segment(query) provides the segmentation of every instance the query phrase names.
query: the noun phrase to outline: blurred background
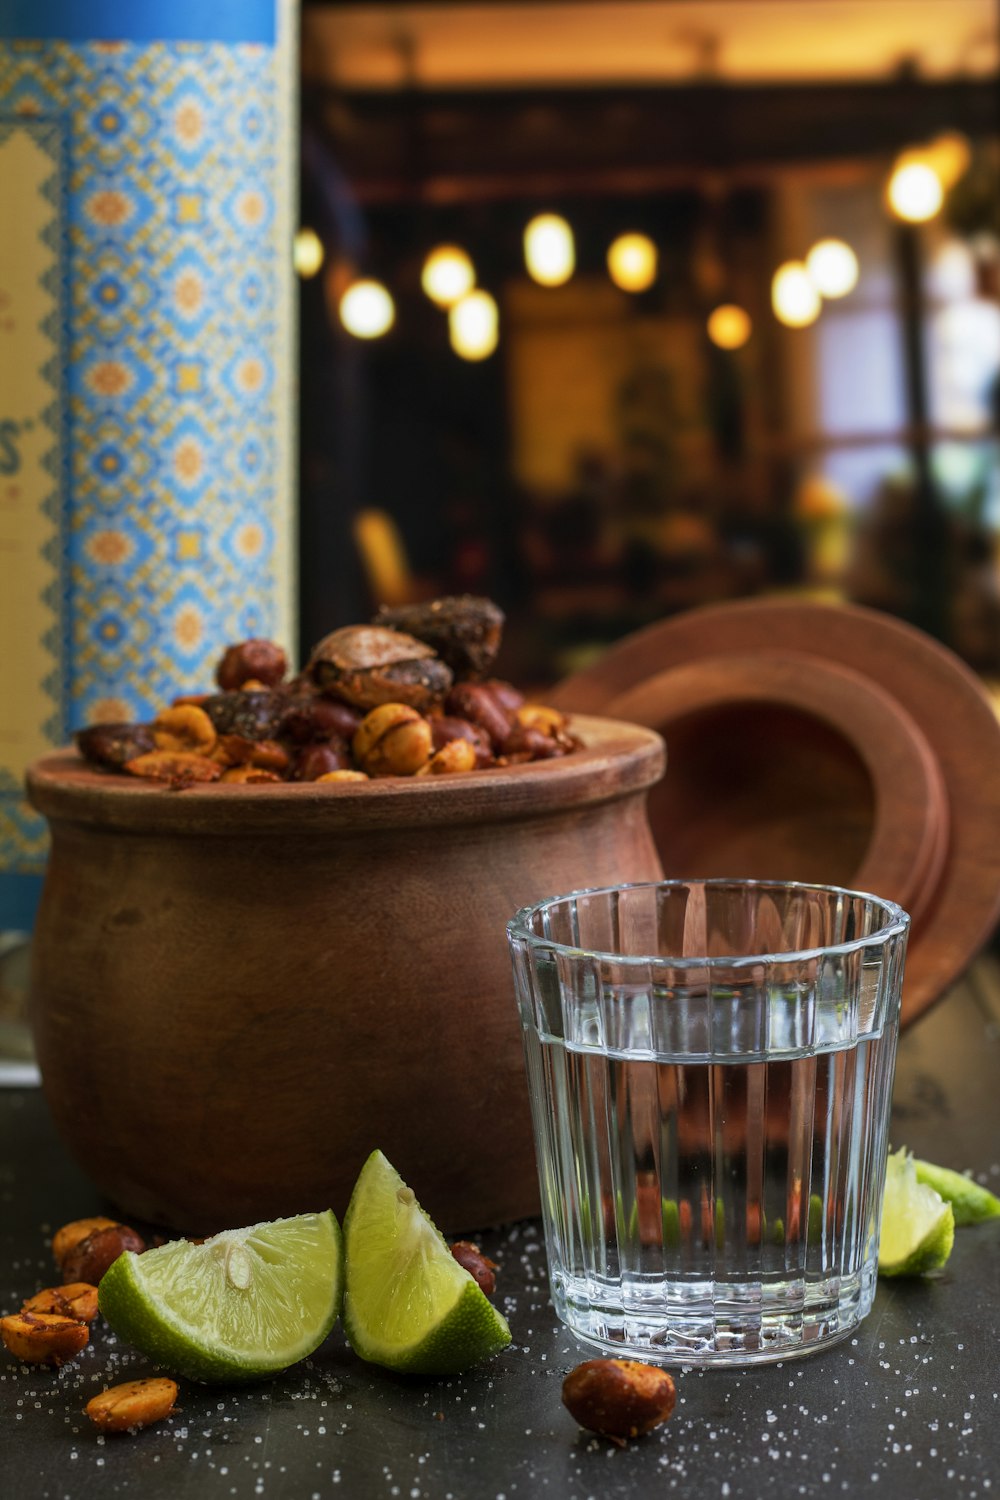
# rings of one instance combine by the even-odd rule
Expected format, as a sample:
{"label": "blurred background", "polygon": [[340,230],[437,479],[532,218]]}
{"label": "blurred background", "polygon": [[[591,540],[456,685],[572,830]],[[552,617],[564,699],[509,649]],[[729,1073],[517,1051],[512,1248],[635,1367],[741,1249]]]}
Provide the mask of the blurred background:
{"label": "blurred background", "polygon": [[302,648],[336,625],[365,617],[374,605],[466,590],[493,595],[509,613],[506,674],[537,684],[555,680],[639,625],[700,604],[778,591],[856,601],[895,613],[941,638],[987,678],[1000,678],[1000,158],[997,8],[992,0],[565,0],[358,4],[305,0],[302,42],[303,93],[300,270]]}

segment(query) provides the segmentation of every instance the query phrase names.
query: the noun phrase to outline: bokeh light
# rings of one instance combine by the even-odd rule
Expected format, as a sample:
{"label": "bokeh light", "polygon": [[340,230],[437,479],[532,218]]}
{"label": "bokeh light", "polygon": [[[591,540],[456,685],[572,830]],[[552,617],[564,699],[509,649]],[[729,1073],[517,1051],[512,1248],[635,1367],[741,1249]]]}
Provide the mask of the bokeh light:
{"label": "bokeh light", "polygon": [[469,361],[477,361],[487,358],[498,345],[498,307],[492,296],[484,291],[478,290],[471,292],[450,308],[449,315],[449,334],[451,345],[456,354]]}
{"label": "bokeh light", "polygon": [[821,299],[804,262],[790,261],[777,268],[772,281],[772,305],[777,319],[788,327],[801,328],[812,324],[818,316],[821,308]]}
{"label": "bokeh light", "polygon": [[620,289],[630,292],[640,292],[649,288],[656,279],[658,264],[658,253],[655,243],[647,236],[640,233],[626,233],[616,238],[609,248],[607,256],[608,270],[612,280]]}
{"label": "bokeh light", "polygon": [[344,293],[339,303],[339,315],[344,328],[357,338],[372,339],[384,335],[391,327],[395,319],[395,307],[391,295],[385,286],[375,280],[365,279],[354,282]]}
{"label": "bokeh light", "polygon": [[751,336],[752,324],[749,314],[741,307],[735,304],[722,304],[714,309],[707,320],[707,329],[710,340],[718,347],[725,350],[735,350],[744,346]]}
{"label": "bokeh light", "polygon": [[836,299],[848,295],[857,285],[859,274],[859,264],[856,254],[846,242],[835,238],[826,238],[813,245],[806,258],[806,267],[816,289],[825,299]]}
{"label": "bokeh light", "polygon": [[888,184],[887,193],[889,205],[898,218],[910,223],[922,223],[934,218],[942,206],[944,194],[941,179],[928,160],[916,159],[912,156],[897,163]]}
{"label": "bokeh light", "polygon": [[324,247],[322,241],[316,231],[308,227],[298,229],[293,241],[293,260],[294,268],[298,275],[304,279],[308,279],[316,275],[322,267],[324,259]]}
{"label": "bokeh light", "polygon": [[553,287],[561,285],[569,280],[575,270],[575,244],[572,230],[566,220],[555,214],[543,214],[531,220],[524,231],[524,252],[527,269],[534,280],[544,286]]}
{"label": "bokeh light", "polygon": [[471,258],[461,247],[454,245],[440,245],[429,253],[422,268],[421,285],[427,296],[440,307],[449,308],[471,291],[475,283],[475,269]]}

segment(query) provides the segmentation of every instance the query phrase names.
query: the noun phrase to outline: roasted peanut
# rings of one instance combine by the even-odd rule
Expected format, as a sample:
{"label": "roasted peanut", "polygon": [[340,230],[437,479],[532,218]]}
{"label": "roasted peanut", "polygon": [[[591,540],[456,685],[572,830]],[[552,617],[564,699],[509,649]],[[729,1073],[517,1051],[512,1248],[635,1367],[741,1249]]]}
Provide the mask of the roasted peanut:
{"label": "roasted peanut", "polygon": [[334,738],[350,739],[356,731],[362,719],[362,713],[346,704],[317,695],[300,700],[292,705],[281,721],[280,732],[297,743],[306,743]]}
{"label": "roasted peanut", "polygon": [[21,1312],[52,1314],[90,1323],[96,1318],[98,1310],[98,1295],[96,1285],[84,1282],[73,1282],[60,1286],[43,1289],[25,1301],[22,1306]]}
{"label": "roasted peanut", "polygon": [[494,748],[501,746],[511,731],[512,719],[490,689],[481,683],[464,682],[453,687],[445,701],[445,710],[448,715],[467,720],[479,726],[487,733]]}
{"label": "roasted peanut", "polygon": [[340,769],[325,773],[317,778],[317,782],[326,783],[349,783],[366,782],[370,779],[366,773],[362,771],[346,769]]}
{"label": "roasted peanut", "polygon": [[432,745],[431,725],[407,704],[387,702],[372,710],[362,721],[352,741],[353,754],[359,766],[371,776],[412,775],[430,759]]}
{"label": "roasted peanut", "polygon": [[503,679],[489,678],[483,684],[506,712],[512,715],[525,701],[524,694],[511,683]]}
{"label": "roasted peanut", "polygon": [[192,703],[183,703],[180,708],[166,708],[153,719],[153,735],[157,750],[168,750],[190,755],[209,755],[215,744],[215,726],[203,708],[198,708]]}
{"label": "roasted peanut", "polygon": [[266,639],[253,638],[226,648],[216,670],[216,680],[221,690],[230,691],[245,688],[252,680],[261,686],[272,687],[282,682],[287,670],[287,658],[281,647]]}
{"label": "roasted peanut", "polygon": [[72,1250],[97,1230],[119,1227],[119,1222],[104,1216],[92,1216],[67,1223],[54,1233],[52,1244],[52,1253],[57,1266],[62,1270],[63,1263]]}
{"label": "roasted peanut", "polygon": [[21,1312],[0,1319],[0,1336],[10,1353],[25,1362],[47,1364],[58,1367],[78,1354],[89,1342],[89,1329],[87,1323],[78,1319],[56,1314]]}
{"label": "roasted peanut", "polygon": [[502,746],[504,759],[510,763],[553,758],[566,754],[571,747],[570,743],[549,734],[537,727],[518,724],[511,730]]}
{"label": "roasted peanut", "polygon": [[323,776],[335,771],[351,769],[349,752],[342,741],[319,743],[304,746],[298,753],[295,763],[295,778],[301,781],[317,781]]}
{"label": "roasted peanut", "polygon": [[676,1397],[675,1383],[669,1373],[657,1367],[630,1360],[594,1359],[581,1364],[567,1375],[562,1386],[562,1402],[580,1426],[600,1434],[623,1447],[626,1440],[648,1432],[668,1419],[674,1408]]}
{"label": "roasted peanut", "polygon": [[84,1412],[102,1432],[121,1432],[145,1427],[172,1415],[178,1394],[177,1384],[169,1378],[159,1377],[128,1382],[105,1389],[86,1404]]}
{"label": "roasted peanut", "polygon": [[532,703],[524,703],[514,711],[516,723],[527,728],[537,728],[547,735],[554,736],[566,726],[566,717],[556,709],[543,705]]}
{"label": "roasted peanut", "polygon": [[430,760],[418,770],[417,775],[436,775],[460,772],[467,772],[475,769],[477,763],[476,752],[472,744],[465,739],[457,738],[447,743],[434,753]]}
{"label": "roasted peanut", "polygon": [[96,1286],[112,1263],[125,1251],[141,1253],[146,1249],[144,1239],[129,1227],[119,1223],[109,1227],[96,1230],[75,1245],[62,1262],[61,1269],[67,1282],[87,1282]]}
{"label": "roasted peanut", "polygon": [[129,760],[156,748],[151,726],[141,724],[121,723],[95,724],[76,733],[75,740],[81,754],[92,763],[120,770]]}
{"label": "roasted peanut", "polygon": [[490,1295],[495,1291],[497,1265],[482,1253],[479,1246],[470,1241],[457,1241],[449,1246],[453,1257],[474,1279],[485,1294]]}
{"label": "roasted peanut", "polygon": [[249,766],[280,773],[286,772],[290,764],[290,756],[283,746],[276,741],[267,739],[255,741],[236,734],[219,735],[218,743],[213,753],[213,759],[230,766]]}
{"label": "roasted peanut", "polygon": [[222,769],[218,763],[204,755],[157,750],[139,756],[125,764],[124,769],[134,776],[158,780],[180,785],[196,782],[208,782],[218,780]]}
{"label": "roasted peanut", "polygon": [[488,735],[482,727],[467,720],[441,714],[430,719],[433,747],[436,751],[455,739],[465,739],[473,746],[476,756],[476,768],[483,768],[493,761],[493,749]]}

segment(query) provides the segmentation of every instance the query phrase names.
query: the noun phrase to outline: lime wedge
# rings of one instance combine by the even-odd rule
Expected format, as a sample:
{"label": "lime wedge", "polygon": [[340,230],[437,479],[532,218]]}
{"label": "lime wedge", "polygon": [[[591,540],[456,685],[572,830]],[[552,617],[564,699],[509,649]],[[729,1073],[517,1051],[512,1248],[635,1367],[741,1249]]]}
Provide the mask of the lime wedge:
{"label": "lime wedge", "polygon": [[886,1276],[917,1275],[941,1268],[948,1260],[954,1240],[954,1216],[951,1208],[932,1187],[919,1182],[914,1161],[904,1148],[888,1158],[883,1207],[879,1259],[879,1274]]}
{"label": "lime wedge", "polygon": [[1000,1216],[1000,1199],[986,1189],[967,1177],[951,1169],[940,1167],[919,1159],[914,1159],[917,1181],[933,1188],[944,1201],[951,1204],[956,1226],[972,1224]]}
{"label": "lime wedge", "polygon": [[113,1263],[99,1284],[99,1309],[117,1334],[172,1372],[206,1383],[252,1380],[282,1370],[313,1352],[331,1331],[340,1310],[343,1282],[342,1231],[329,1210],[223,1232],[197,1245],[180,1239],[139,1255],[126,1252]]}
{"label": "lime wedge", "polygon": [[344,1221],[346,1272],[344,1326],[352,1347],[362,1359],[399,1371],[426,1374],[456,1373],[498,1352],[511,1341],[509,1326],[472,1277],[452,1256],[447,1244],[410,1189],[381,1152],[376,1150],[367,1160],[356,1183]]}

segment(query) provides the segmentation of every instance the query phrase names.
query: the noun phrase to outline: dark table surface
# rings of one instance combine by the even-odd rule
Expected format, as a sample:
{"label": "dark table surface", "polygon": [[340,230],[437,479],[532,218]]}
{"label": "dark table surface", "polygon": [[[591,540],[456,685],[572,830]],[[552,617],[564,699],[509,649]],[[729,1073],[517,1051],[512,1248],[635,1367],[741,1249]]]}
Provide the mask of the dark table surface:
{"label": "dark table surface", "polygon": [[[508,1500],[664,1495],[755,1500],[761,1496],[892,1495],[894,1500],[1000,1500],[1000,1220],[959,1230],[949,1266],[935,1279],[880,1283],[873,1311],[853,1339],[807,1358],[752,1370],[678,1373],[678,1406],[668,1425],[622,1450],[580,1431],[559,1403],[562,1376],[590,1353],[565,1333],[551,1312],[539,1224],[525,1223],[483,1233],[482,1245],[499,1263],[498,1297],[514,1330],[513,1346],[489,1365],[453,1380],[403,1379],[360,1363],[337,1332],[315,1356],[268,1384],[242,1389],[181,1385],[180,1409],[169,1421],[136,1435],[102,1438],[81,1414],[85,1401],[108,1383],[152,1373],[152,1366],[98,1326],[84,1355],[57,1373],[20,1365],[0,1351],[0,1493],[11,1500],[261,1496],[295,1500],[332,1496],[418,1500]],[[987,959],[901,1040],[891,1140],[933,1160],[965,1170],[1000,1193],[1000,988],[995,961]],[[56,1140],[38,1090],[0,1090],[0,1311],[16,1311],[24,1297],[54,1280],[48,1240],[59,1223],[107,1209]]]}

